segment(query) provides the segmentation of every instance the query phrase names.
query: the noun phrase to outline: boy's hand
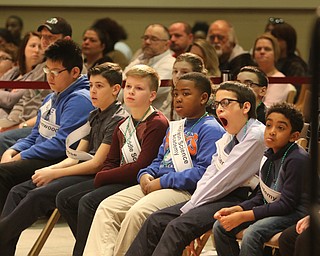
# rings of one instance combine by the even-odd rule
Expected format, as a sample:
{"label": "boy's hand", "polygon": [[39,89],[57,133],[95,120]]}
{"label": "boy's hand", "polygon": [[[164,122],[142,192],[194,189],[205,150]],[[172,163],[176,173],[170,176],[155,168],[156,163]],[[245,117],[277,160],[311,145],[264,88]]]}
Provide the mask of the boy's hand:
{"label": "boy's hand", "polygon": [[154,177],[148,174],[145,174],[141,176],[140,181],[140,185],[142,190],[144,194],[147,194],[147,190],[146,188],[149,183],[153,180],[154,180]]}
{"label": "boy's hand", "polygon": [[304,230],[308,228],[310,223],[310,215],[308,215],[298,221],[296,225],[296,232],[299,234],[301,234]]}
{"label": "boy's hand", "polygon": [[156,178],[158,179],[155,179],[151,181],[147,184],[145,188],[146,188],[146,193],[144,194],[148,194],[154,191],[159,190],[161,189],[160,178]]}
{"label": "boy's hand", "polygon": [[236,212],[226,216],[222,216],[219,220],[219,221],[223,228],[227,231],[229,231],[238,226],[244,222],[242,216],[242,212]]}
{"label": "boy's hand", "polygon": [[243,211],[243,209],[239,206],[232,206],[234,207],[223,208],[216,212],[213,217],[218,220],[223,216],[227,216],[233,213]]}
{"label": "boy's hand", "polygon": [[21,158],[20,154],[16,151],[12,149],[10,149],[6,150],[3,154],[1,159],[1,163],[4,163],[16,161],[21,159]]}
{"label": "boy's hand", "polygon": [[34,175],[31,177],[34,184],[38,187],[48,184],[50,182],[55,179],[55,174],[56,170],[46,167],[41,169],[36,170]]}

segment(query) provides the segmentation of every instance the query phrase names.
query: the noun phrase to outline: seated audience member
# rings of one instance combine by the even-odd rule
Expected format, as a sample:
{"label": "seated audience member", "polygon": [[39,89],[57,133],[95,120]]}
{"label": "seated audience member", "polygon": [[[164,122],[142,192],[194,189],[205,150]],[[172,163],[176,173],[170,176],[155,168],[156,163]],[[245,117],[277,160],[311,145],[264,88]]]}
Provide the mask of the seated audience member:
{"label": "seated audience member", "polygon": [[267,109],[262,100],[266,94],[268,86],[268,78],[263,71],[261,71],[258,67],[252,66],[246,66],[242,68],[241,67],[240,71],[237,76],[237,81],[238,81],[246,85],[252,89],[256,97],[256,107],[257,119],[264,124],[265,124],[266,120],[266,117],[265,117]]}
{"label": "seated audience member", "polygon": [[96,65],[103,64],[101,63],[108,62],[114,62],[111,58],[106,55],[107,51],[107,46],[108,42],[106,36],[103,32],[96,28],[90,28],[84,31],[82,42],[82,52],[84,56],[84,63],[86,67],[88,70]]}
{"label": "seated audience member", "polygon": [[[117,94],[120,90],[122,81],[122,74],[121,69],[117,64],[109,63],[90,69],[88,74],[90,81],[90,92],[92,104],[97,108],[91,112],[87,124],[69,134],[66,141],[66,146],[68,158],[56,164],[37,170],[30,180],[17,185],[10,190],[1,217],[0,224],[1,250],[5,252],[13,252],[20,235],[22,231],[34,223],[40,217],[45,215],[56,208],[55,200],[58,192],[67,187],[93,178],[92,174],[96,173],[101,168],[110,148],[113,131],[118,122],[124,118],[127,114],[123,109],[120,103],[116,101]],[[80,142],[76,150],[69,148],[69,144],[71,144],[80,136],[76,134],[86,135]],[[11,224],[16,222],[16,226]]]}
{"label": "seated audience member", "polygon": [[173,91],[173,99],[176,112],[184,119],[177,121],[170,122],[170,126],[159,150],[157,158],[147,167],[139,171],[137,178],[140,184],[123,190],[101,202],[95,214],[84,253],[84,255],[100,254],[109,255],[124,255],[134,239],[146,218],[154,211],[188,200],[196,188],[197,181],[201,178],[211,160],[212,156],[216,151],[215,143],[224,134],[224,130],[215,119],[207,114],[205,108],[211,93],[211,82],[204,74],[192,72],[180,77]]}
{"label": "seated audience member", "polygon": [[14,45],[14,40],[10,32],[11,31],[9,31],[5,28],[0,28],[0,45],[4,44],[13,43]]}
{"label": "seated audience member", "polygon": [[214,46],[218,56],[219,56],[219,67],[221,72],[228,70],[232,76],[232,80],[239,71],[241,67],[251,65],[255,65],[255,63],[253,62],[249,53],[243,50],[243,48],[239,45],[234,28],[228,21],[224,20],[217,20],[210,25],[207,36],[207,40]]}
{"label": "seated audience member", "polygon": [[195,54],[201,57],[202,58],[206,68],[208,72],[208,76],[220,76],[221,74],[219,67],[219,59],[214,47],[207,41],[203,39],[197,39],[195,40],[194,40],[190,49],[190,52]]}
{"label": "seated audience member", "polygon": [[[36,120],[36,113],[40,106],[45,96],[51,92],[50,90],[42,89],[29,89],[16,105],[15,112],[15,116],[28,116],[29,120],[26,117],[25,121],[19,124],[19,129],[10,130],[0,134],[0,155],[2,155],[4,151],[16,143],[19,138],[24,138],[30,134]],[[44,51],[53,43],[59,39],[71,39],[72,29],[69,23],[61,17],[52,17],[45,21],[45,23],[41,25],[37,29],[41,36],[41,49]],[[42,62],[37,65],[29,72],[22,76],[19,80],[24,81],[46,81],[46,74],[42,71],[46,63]],[[21,74],[15,71],[11,74],[8,70],[5,80],[12,80],[16,78]],[[25,64],[25,57],[23,57],[18,61]],[[82,73],[87,73],[85,67],[82,68]],[[30,111],[33,113],[30,116]]]}
{"label": "seated audience member", "polygon": [[169,30],[170,40],[170,48],[172,52],[173,50],[173,56],[176,57],[183,53],[188,52],[193,41],[193,35],[191,31],[191,28],[189,24],[185,22],[175,22],[170,25],[168,29]]}
{"label": "seated audience member", "polygon": [[282,18],[270,17],[269,18],[265,27],[265,31],[263,31],[267,33],[268,32],[272,33],[270,32],[274,29],[275,25],[284,23],[284,20]]}
{"label": "seated audience member", "polygon": [[[93,110],[89,94],[89,82],[86,76],[81,75],[82,64],[83,62],[80,48],[71,40],[59,40],[48,48],[45,53],[46,61],[44,71],[47,75],[47,80],[51,88],[54,92],[46,97],[38,113],[36,123],[28,137],[20,140],[5,152],[2,156],[0,167],[0,209],[2,212],[8,193],[12,187],[22,182],[29,180],[36,170],[57,163],[66,157],[65,148],[65,141],[68,134],[84,124],[88,118],[89,112]],[[11,248],[8,252],[12,253]],[[0,246],[1,250],[4,248]]]}
{"label": "seated audience member", "polygon": [[21,41],[22,41],[21,37],[23,28],[23,21],[20,17],[15,15],[12,15],[7,18],[6,23],[5,25],[7,30],[11,33],[12,37],[13,37],[14,43],[16,46],[20,46]]}
{"label": "seated audience member", "polygon": [[138,65],[131,68],[126,74],[127,80],[124,89],[124,100],[132,115],[120,122],[113,133],[111,147],[109,152],[102,167],[92,179],[72,186],[61,191],[57,196],[57,206],[59,211],[68,223],[76,240],[73,255],[82,255],[93,218],[96,210],[101,201],[113,194],[137,183],[136,176],[139,170],[149,165],[156,156],[159,147],[162,141],[168,126],[168,121],[162,113],[154,109],[151,105],[156,96],[156,92],[159,85],[159,77],[155,70],[145,65]]}
{"label": "seated audience member", "polygon": [[[228,208],[223,208],[215,213],[214,218],[218,220],[215,224],[213,230],[215,241],[216,249],[219,256],[228,255],[248,255],[263,256],[263,251],[264,243],[270,240],[272,236],[280,232],[294,223],[300,218],[306,215],[308,206],[307,204],[306,183],[306,173],[302,170],[307,167],[309,163],[309,158],[307,152],[302,148],[298,146],[295,142],[299,137],[304,124],[302,114],[291,105],[284,103],[275,104],[269,108],[266,117],[266,126],[264,136],[265,143],[268,148],[261,162],[261,167],[259,173],[259,185],[255,195],[250,199],[239,204]],[[240,248],[235,234],[245,229]]]}
{"label": "seated audience member", "polygon": [[271,34],[278,40],[280,49],[280,56],[276,64],[278,70],[284,74],[284,75],[292,77],[297,76],[306,76],[308,73],[308,67],[305,61],[299,56],[294,52],[296,52],[297,38],[297,34],[295,30],[292,26],[285,22],[277,24],[271,32]]}
{"label": "seated audience member", "polygon": [[[227,132],[221,139],[216,142],[217,151],[213,156],[211,162],[201,179],[197,182],[197,187],[190,200],[158,211],[149,216],[131,246],[126,255],[171,255],[181,255],[186,246],[206,232],[211,229],[215,221],[213,214],[221,208],[233,205],[247,199],[250,191],[250,187],[255,187],[256,182],[252,179],[259,169],[259,167],[265,148],[263,141],[263,135],[264,125],[255,119],[255,96],[252,90],[246,86],[237,82],[229,81],[221,84],[216,90],[214,106],[215,106],[217,115]],[[211,142],[209,146],[214,146]]]}
{"label": "seated audience member", "polygon": [[[172,68],[175,58],[171,54],[169,47],[170,43],[170,36],[167,28],[160,24],[152,24],[147,26],[142,37],[142,53],[128,65],[124,71],[124,74],[128,70],[133,66],[137,64],[145,64],[155,69],[159,75],[161,80],[168,80],[172,78]],[[165,106],[168,108],[161,107],[167,98],[170,91],[170,87],[160,87],[157,94],[157,98],[153,102],[153,106],[158,109],[159,109],[169,118],[166,114],[170,112],[170,105]]]}
{"label": "seated audience member", "polygon": [[[8,115],[0,119],[0,156],[19,139],[28,136],[31,132],[32,127],[35,123],[37,112],[42,103],[43,99],[52,91],[45,89],[33,89],[15,89],[9,93],[11,97],[15,97],[15,104],[12,106]],[[40,34],[36,32],[28,32],[23,39],[18,52],[18,64],[4,74],[1,78],[2,80],[11,81],[25,81],[29,79],[36,65],[43,62],[43,52],[40,41]]]}
{"label": "seated audience member", "polygon": [[1,78],[5,73],[16,65],[17,65],[17,59],[18,51],[18,47],[13,44],[2,44],[4,45],[0,45],[0,80],[2,80]]}
{"label": "seated audience member", "polygon": [[[1,76],[16,65],[17,65],[17,56],[18,48],[13,44],[2,44],[4,45],[0,45],[0,79],[1,81]],[[24,93],[19,93],[19,90],[9,89],[11,88],[7,88],[5,89],[0,89],[0,119],[6,117],[12,108],[22,95]]]}
{"label": "seated audience member", "polygon": [[[164,103],[163,106],[169,105],[170,107],[170,120],[173,120],[171,121],[182,119],[177,114],[174,109],[174,102],[172,99],[172,94],[175,87],[178,81],[181,76],[187,73],[193,72],[197,72],[201,73],[205,75],[207,74],[207,71],[204,66],[203,60],[198,56],[194,54],[190,53],[183,53],[177,57],[174,63],[172,71],[172,92],[168,95],[167,99]],[[164,107],[165,110],[168,107]]]}
{"label": "seated audience member", "polygon": [[[310,225],[310,215],[308,215],[298,221],[297,224],[293,225],[282,232],[279,238],[279,246],[280,254],[286,256],[294,256],[317,255],[320,251],[320,243],[319,245],[320,237],[319,223],[320,219],[320,210],[319,213],[316,217],[317,218],[316,223],[319,225],[314,227],[314,232],[315,233],[311,234]],[[311,254],[310,243],[312,238],[313,244],[313,254]]]}
{"label": "seated audience member", "polygon": [[[253,57],[259,68],[269,77],[285,77],[285,75],[278,70],[275,65],[279,57],[280,52],[278,43],[277,39],[270,34],[264,34],[256,38],[253,49]],[[276,84],[272,83],[268,85],[268,89],[263,101],[266,106],[269,107],[273,104],[281,102],[286,101],[290,89],[292,85],[290,84]]]}
{"label": "seated audience member", "polygon": [[[110,18],[106,17],[107,18],[103,18],[96,20],[91,27],[99,29],[102,33],[104,33],[107,40],[106,49],[106,55],[111,58],[114,62],[119,64],[122,69],[123,69],[128,65],[129,61],[123,52],[115,48],[115,44],[121,40],[125,40],[127,36],[125,31],[124,28],[115,21]],[[126,51],[130,53],[130,48],[123,42],[121,42],[122,48],[125,47]]]}
{"label": "seated audience member", "polygon": [[194,37],[194,41],[196,39],[206,39],[207,37],[207,33],[209,28],[209,24],[207,22],[201,21],[197,21],[193,26],[191,31]]}

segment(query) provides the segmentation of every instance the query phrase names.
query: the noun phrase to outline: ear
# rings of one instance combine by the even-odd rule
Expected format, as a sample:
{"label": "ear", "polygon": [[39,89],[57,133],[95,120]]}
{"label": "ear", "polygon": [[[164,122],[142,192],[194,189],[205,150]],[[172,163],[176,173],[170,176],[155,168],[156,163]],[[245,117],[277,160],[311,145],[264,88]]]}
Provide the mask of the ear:
{"label": "ear", "polygon": [[71,37],[70,36],[66,36],[64,37],[63,38],[63,39],[70,40],[71,40]]}
{"label": "ear", "polygon": [[266,86],[262,86],[264,87],[261,87],[259,91],[259,95],[260,97],[264,97],[265,96],[267,91],[267,87]]}
{"label": "ear", "polygon": [[203,94],[202,92],[200,99],[200,103],[201,105],[205,105],[207,103],[209,96],[205,91]]}
{"label": "ear", "polygon": [[149,100],[151,104],[155,99],[157,94],[157,92],[156,91],[151,91],[150,95],[150,99]]}
{"label": "ear", "polygon": [[243,105],[243,113],[246,114],[250,111],[251,107],[251,106],[250,102],[244,102]]}
{"label": "ear", "polygon": [[293,142],[299,139],[300,135],[300,132],[296,131],[296,132],[291,133],[289,141],[292,142]]}
{"label": "ear", "polygon": [[80,75],[81,73],[79,68],[78,67],[74,67],[73,69],[72,67],[71,73],[73,77],[73,78],[77,79]]}
{"label": "ear", "polygon": [[120,84],[115,84],[112,88],[112,95],[116,97],[117,97],[117,96],[119,93],[121,89],[121,88]]}

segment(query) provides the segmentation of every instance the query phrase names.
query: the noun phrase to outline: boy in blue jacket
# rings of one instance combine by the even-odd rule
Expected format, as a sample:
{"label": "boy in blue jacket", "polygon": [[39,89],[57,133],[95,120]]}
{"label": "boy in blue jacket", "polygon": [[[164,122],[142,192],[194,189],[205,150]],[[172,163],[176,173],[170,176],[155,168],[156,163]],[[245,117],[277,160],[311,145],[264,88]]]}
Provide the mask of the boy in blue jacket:
{"label": "boy in blue jacket", "polygon": [[38,113],[37,119],[36,123],[29,136],[20,140],[3,154],[0,166],[0,213],[2,210],[8,193],[12,187],[31,178],[35,170],[57,163],[66,157],[66,153],[65,139],[69,133],[86,123],[89,113],[94,109],[91,103],[89,92],[89,82],[86,76],[82,76],[81,73],[83,62],[80,48],[74,42],[70,40],[63,39],[50,46],[45,53],[46,60],[46,64],[43,70],[47,75],[47,80],[51,88],[54,92],[46,97]]}
{"label": "boy in blue jacket", "polygon": [[[154,211],[189,199],[196,187],[197,182],[202,176],[210,162],[212,156],[216,150],[215,143],[224,133],[223,129],[214,118],[206,113],[205,108],[211,92],[211,84],[209,79],[201,73],[187,73],[180,78],[174,90],[173,97],[176,113],[186,119],[171,122],[167,133],[159,150],[157,158],[147,168],[141,169],[137,176],[140,184],[126,189],[104,200],[99,206],[96,212],[87,241],[84,255],[98,254],[103,251],[105,255],[123,255],[127,250],[147,217]],[[103,239],[107,233],[109,239]]]}
{"label": "boy in blue jacket", "polygon": [[[307,214],[307,199],[306,190],[304,186],[306,181],[307,167],[309,163],[309,158],[307,152],[295,143],[299,136],[304,124],[302,114],[291,105],[287,103],[279,103],[270,107],[266,116],[266,126],[264,136],[265,145],[269,148],[265,153],[261,162],[260,179],[258,190],[255,196],[248,200],[238,205],[227,208],[223,208],[215,213],[214,217],[218,220],[215,224],[213,229],[214,233],[216,248],[219,255],[254,255],[256,256],[263,255],[263,246],[272,236],[288,227]],[[236,238],[236,234],[247,227],[244,233],[240,249]]]}

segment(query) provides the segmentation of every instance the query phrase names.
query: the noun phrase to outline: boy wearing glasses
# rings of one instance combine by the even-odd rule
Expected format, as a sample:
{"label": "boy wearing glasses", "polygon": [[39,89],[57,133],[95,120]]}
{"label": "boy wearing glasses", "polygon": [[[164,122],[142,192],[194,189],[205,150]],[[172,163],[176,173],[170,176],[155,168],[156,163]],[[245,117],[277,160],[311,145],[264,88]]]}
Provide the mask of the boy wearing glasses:
{"label": "boy wearing glasses", "polygon": [[211,229],[215,221],[213,217],[214,213],[223,207],[232,206],[236,202],[242,202],[248,198],[248,193],[257,186],[258,181],[255,176],[259,169],[260,162],[265,148],[263,140],[264,125],[256,120],[255,105],[255,96],[251,89],[244,85],[237,82],[230,81],[220,84],[216,92],[214,106],[215,106],[217,115],[221,123],[227,131],[220,140],[216,141],[217,151],[212,158],[211,164],[206,170],[202,178],[198,181],[196,190],[189,201],[178,204],[153,213],[146,221],[131,246],[126,255],[181,255],[186,246],[188,245],[195,239]]}
{"label": "boy wearing glasses", "polygon": [[8,193],[12,187],[31,178],[35,170],[57,163],[66,157],[65,146],[65,141],[68,134],[86,123],[89,114],[93,109],[90,99],[89,92],[89,82],[86,76],[81,76],[82,64],[81,49],[71,40],[62,39],[50,46],[45,53],[46,59],[46,65],[44,70],[47,74],[47,80],[54,93],[48,95],[45,99],[38,113],[37,119],[36,123],[29,136],[20,140],[3,154],[0,166],[0,211],[2,211]]}
{"label": "boy wearing glasses", "polygon": [[263,102],[262,100],[266,94],[268,85],[268,78],[265,73],[258,68],[254,66],[246,66],[242,68],[241,67],[240,71],[237,76],[237,81],[238,81],[246,85],[252,89],[256,97],[256,107],[257,119],[264,124],[265,124],[266,120],[266,116],[265,118],[267,108]]}

